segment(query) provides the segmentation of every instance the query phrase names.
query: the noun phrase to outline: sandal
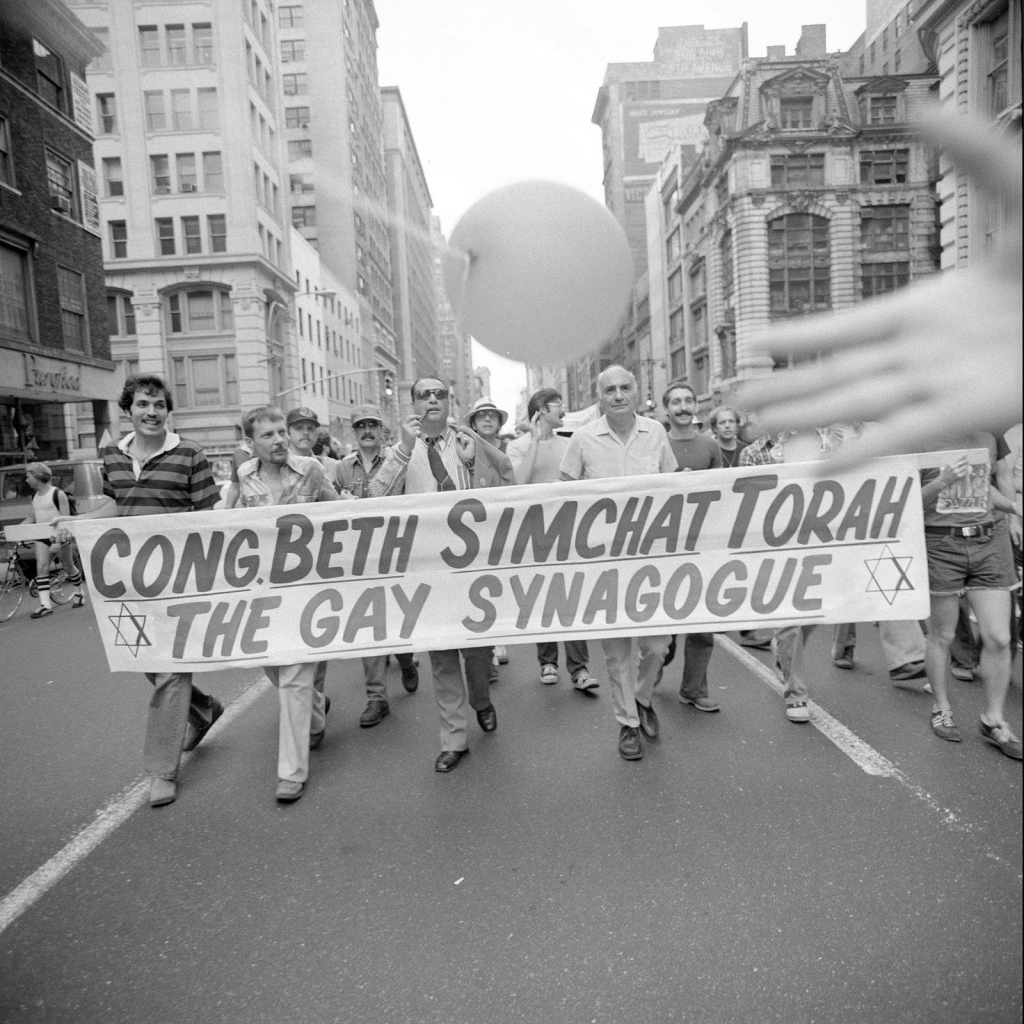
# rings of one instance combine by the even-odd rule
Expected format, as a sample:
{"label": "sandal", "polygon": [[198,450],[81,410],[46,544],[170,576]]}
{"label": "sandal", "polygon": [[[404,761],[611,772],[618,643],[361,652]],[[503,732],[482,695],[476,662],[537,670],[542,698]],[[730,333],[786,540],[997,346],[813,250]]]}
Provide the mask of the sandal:
{"label": "sandal", "polygon": [[71,608],[79,608],[83,607],[84,603],[84,595],[80,594],[73,594],[71,602]]}
{"label": "sandal", "polygon": [[54,614],[53,613],[53,608],[41,607],[30,614],[30,618],[37,619]]}

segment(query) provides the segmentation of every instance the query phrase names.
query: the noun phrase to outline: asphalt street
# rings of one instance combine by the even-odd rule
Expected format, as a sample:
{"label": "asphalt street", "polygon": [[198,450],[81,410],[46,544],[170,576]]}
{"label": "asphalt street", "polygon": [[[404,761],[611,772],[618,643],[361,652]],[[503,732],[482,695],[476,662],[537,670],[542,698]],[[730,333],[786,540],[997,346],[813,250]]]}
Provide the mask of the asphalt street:
{"label": "asphalt street", "polygon": [[[275,804],[277,697],[251,670],[204,675],[207,686],[233,707],[183,767],[177,803],[156,811],[138,803],[147,685],[141,676],[108,673],[90,610],[59,609],[51,618],[33,623],[26,607],[0,629],[0,739],[4,826],[0,837],[0,983],[0,1022],[175,1024],[179,1022],[397,1024],[627,1024],[664,1021],[763,1024],[1021,1021],[1021,767],[981,741],[976,726],[981,699],[977,684],[954,683],[954,704],[966,741],[956,746],[931,736],[928,696],[890,686],[874,628],[861,628],[854,672],[832,668],[823,629],[811,640],[819,727],[788,723],[779,694],[725,642],[715,651],[709,682],[723,712],[705,715],[676,701],[680,667],[672,664],[655,698],[663,733],[634,764],[620,760],[599,643],[591,643],[592,669],[603,683],[596,698],[539,682],[533,648],[516,647],[493,692],[500,726],[492,736],[470,726],[471,755],[451,775],[436,774],[437,718],[424,656],[420,692],[407,696],[390,668],[391,716],[373,730],[358,728],[364,697],[359,663],[333,662],[327,684],[333,702],[325,744],[314,754],[306,796],[292,807]],[[121,807],[121,823],[84,856],[75,853],[82,830]],[[53,884],[25,884],[54,861],[71,868]],[[1020,663],[1007,718],[1021,729]],[[893,768],[887,775],[864,770],[876,762]]]}

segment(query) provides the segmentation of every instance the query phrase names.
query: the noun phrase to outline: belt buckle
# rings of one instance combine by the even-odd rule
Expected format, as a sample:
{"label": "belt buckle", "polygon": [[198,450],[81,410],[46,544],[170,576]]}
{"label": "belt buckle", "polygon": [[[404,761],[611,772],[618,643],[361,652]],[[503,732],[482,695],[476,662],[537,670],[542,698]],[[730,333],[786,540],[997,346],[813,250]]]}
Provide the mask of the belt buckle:
{"label": "belt buckle", "polygon": [[965,537],[977,537],[982,535],[982,528],[979,526],[969,526],[961,528],[962,535]]}

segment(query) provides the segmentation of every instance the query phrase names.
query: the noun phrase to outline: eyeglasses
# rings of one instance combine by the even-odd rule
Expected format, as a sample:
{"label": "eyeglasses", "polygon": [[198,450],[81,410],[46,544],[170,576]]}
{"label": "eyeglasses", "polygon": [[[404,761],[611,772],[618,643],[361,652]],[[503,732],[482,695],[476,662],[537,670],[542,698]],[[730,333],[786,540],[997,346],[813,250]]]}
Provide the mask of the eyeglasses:
{"label": "eyeglasses", "polygon": [[443,388],[427,388],[423,389],[419,389],[414,392],[414,398],[419,401],[424,401],[428,400],[432,397],[438,400],[443,400],[448,398],[449,394],[448,390]]}
{"label": "eyeglasses", "polygon": [[381,425],[376,421],[360,421],[352,424],[354,430],[362,430],[379,427]]}

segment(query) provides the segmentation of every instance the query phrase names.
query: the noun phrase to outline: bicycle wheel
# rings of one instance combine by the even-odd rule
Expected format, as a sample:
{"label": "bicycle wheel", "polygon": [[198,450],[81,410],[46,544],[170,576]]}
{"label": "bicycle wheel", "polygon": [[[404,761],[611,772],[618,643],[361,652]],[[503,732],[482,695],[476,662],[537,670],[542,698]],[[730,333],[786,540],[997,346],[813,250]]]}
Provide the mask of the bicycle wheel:
{"label": "bicycle wheel", "polygon": [[[0,621],[5,621],[11,618],[20,606],[24,596],[23,578],[19,568],[8,564],[0,584]],[[0,572],[4,567],[0,565]]]}

